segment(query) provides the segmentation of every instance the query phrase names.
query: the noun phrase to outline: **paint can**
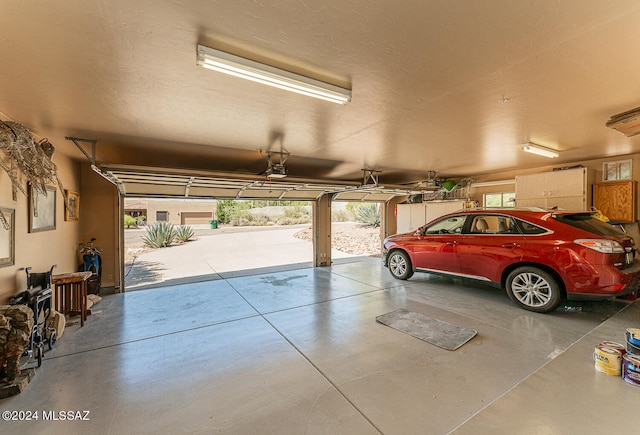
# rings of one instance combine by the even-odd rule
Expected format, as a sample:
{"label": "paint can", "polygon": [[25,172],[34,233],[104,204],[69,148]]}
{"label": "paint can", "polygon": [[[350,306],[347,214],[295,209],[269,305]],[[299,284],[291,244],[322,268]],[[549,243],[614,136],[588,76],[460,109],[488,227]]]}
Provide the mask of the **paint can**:
{"label": "paint can", "polygon": [[629,328],[626,330],[627,350],[628,352],[636,355],[640,355],[640,329],[634,328]]}
{"label": "paint can", "polygon": [[625,354],[623,357],[623,368],[622,373],[623,379],[627,382],[631,384],[640,386],[640,357],[635,355],[629,354]]}
{"label": "paint can", "polygon": [[622,363],[622,359],[624,351],[616,347],[604,344],[600,344],[595,347],[593,358],[595,362],[595,369],[601,372],[612,375],[619,376],[621,375]]}
{"label": "paint can", "polygon": [[612,347],[619,350],[622,354],[626,353],[625,347],[623,344],[611,341],[603,341],[599,344],[603,346]]}

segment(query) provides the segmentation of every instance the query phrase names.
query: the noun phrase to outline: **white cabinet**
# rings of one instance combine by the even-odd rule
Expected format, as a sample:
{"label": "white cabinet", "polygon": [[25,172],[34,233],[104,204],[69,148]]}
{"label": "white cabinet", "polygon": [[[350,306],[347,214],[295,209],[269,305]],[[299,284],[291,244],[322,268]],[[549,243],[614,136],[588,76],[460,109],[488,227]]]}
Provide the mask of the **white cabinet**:
{"label": "white cabinet", "polygon": [[445,214],[463,209],[464,205],[464,201],[432,201],[423,203],[409,204],[399,204],[397,210],[397,233],[404,233],[414,231],[421,226]]}
{"label": "white cabinet", "polygon": [[556,207],[567,210],[578,211],[587,211],[592,205],[591,190],[595,175],[594,171],[583,168],[575,168],[541,173],[516,176],[516,207],[539,207],[545,209]]}

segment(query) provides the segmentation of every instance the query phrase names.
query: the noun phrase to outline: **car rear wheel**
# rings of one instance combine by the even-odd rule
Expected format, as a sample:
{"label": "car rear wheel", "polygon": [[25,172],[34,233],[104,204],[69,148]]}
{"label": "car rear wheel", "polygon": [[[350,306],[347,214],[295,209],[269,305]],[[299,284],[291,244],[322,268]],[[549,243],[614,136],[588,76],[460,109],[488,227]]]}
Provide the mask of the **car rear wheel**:
{"label": "car rear wheel", "polygon": [[406,253],[400,250],[396,250],[391,252],[388,259],[388,266],[389,270],[393,277],[397,279],[404,280],[409,279],[413,275],[413,271],[410,259]]}
{"label": "car rear wheel", "polygon": [[506,283],[506,291],[511,300],[526,310],[537,312],[548,312],[554,310],[559,304],[562,298],[560,286],[554,277],[548,273],[536,267],[520,267],[511,272],[507,278]]}

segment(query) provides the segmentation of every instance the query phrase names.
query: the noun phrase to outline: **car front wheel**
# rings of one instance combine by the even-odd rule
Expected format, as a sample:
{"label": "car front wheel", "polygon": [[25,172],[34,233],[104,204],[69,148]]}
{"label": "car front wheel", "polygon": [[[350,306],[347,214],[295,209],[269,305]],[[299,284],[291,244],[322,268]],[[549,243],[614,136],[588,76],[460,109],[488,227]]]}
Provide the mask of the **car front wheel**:
{"label": "car front wheel", "polygon": [[413,275],[413,271],[410,259],[406,253],[399,250],[390,252],[388,260],[388,266],[389,270],[393,277],[397,279],[404,280],[409,279]]}
{"label": "car front wheel", "polygon": [[520,267],[511,272],[507,278],[506,283],[506,291],[511,300],[526,310],[537,312],[548,312],[553,310],[560,304],[562,297],[560,287],[555,278],[547,272],[535,267]]}

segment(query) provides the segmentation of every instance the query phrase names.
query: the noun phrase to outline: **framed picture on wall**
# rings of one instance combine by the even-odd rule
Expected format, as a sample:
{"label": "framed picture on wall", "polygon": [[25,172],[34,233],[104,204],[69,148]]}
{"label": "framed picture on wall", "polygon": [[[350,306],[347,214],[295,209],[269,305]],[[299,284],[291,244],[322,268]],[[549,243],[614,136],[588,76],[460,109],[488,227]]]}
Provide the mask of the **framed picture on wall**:
{"label": "framed picture on wall", "polygon": [[65,190],[65,213],[64,217],[65,221],[73,221],[79,219],[79,205],[80,197],[79,193],[69,190]]}
{"label": "framed picture on wall", "polygon": [[29,187],[29,233],[43,231],[54,230],[56,227],[56,187],[46,187],[46,193],[40,192],[32,186]]}
{"label": "framed picture on wall", "polygon": [[0,267],[10,266],[15,264],[15,209],[4,208],[0,207]]}

